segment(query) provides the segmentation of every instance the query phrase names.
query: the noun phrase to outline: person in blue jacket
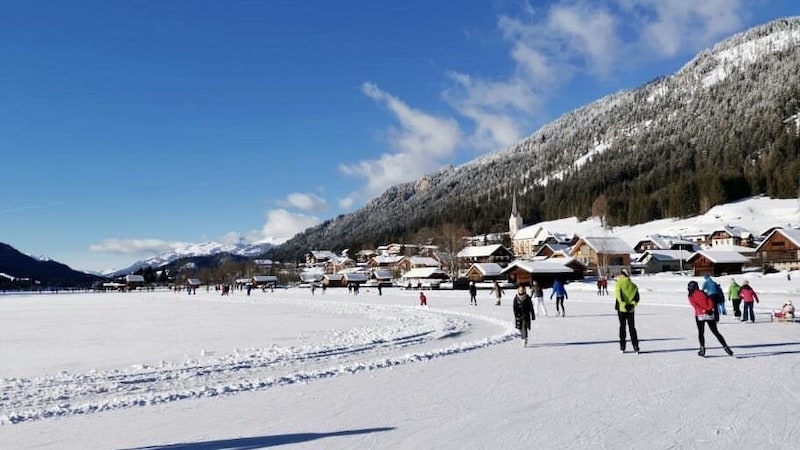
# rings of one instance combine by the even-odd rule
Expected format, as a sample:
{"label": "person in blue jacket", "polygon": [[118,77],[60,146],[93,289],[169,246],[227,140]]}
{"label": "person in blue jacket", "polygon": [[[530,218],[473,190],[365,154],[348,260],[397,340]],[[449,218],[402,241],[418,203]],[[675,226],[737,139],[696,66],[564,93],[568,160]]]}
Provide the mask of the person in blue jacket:
{"label": "person in blue jacket", "polygon": [[715,306],[714,311],[715,322],[718,322],[720,314],[726,315],[727,313],[725,306],[725,301],[722,289],[718,283],[712,279],[710,275],[706,274],[704,277],[704,281],[702,289],[706,294],[711,299]]}
{"label": "person in blue jacket", "polygon": [[564,286],[562,282],[558,278],[554,282],[550,298],[551,300],[555,295],[556,299],[557,317],[559,314],[563,317],[565,317],[564,301],[568,296]]}

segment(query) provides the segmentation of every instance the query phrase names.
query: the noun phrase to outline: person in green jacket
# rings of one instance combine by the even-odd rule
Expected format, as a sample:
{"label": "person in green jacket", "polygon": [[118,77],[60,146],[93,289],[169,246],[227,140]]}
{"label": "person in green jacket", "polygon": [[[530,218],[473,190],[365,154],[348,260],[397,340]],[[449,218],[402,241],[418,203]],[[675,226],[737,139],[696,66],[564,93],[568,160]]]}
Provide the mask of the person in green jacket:
{"label": "person in green jacket", "polygon": [[728,289],[728,296],[733,305],[734,313],[735,318],[740,318],[741,316],[740,304],[741,304],[740,291],[740,287],[733,278],[730,285]]}
{"label": "person in green jacket", "polygon": [[630,334],[631,342],[636,353],[640,352],[638,336],[635,324],[635,320],[634,311],[639,301],[638,287],[630,280],[630,273],[624,268],[621,273],[617,278],[615,282],[615,309],[618,313],[619,325],[619,337],[620,351],[624,353],[626,349],[626,326]]}

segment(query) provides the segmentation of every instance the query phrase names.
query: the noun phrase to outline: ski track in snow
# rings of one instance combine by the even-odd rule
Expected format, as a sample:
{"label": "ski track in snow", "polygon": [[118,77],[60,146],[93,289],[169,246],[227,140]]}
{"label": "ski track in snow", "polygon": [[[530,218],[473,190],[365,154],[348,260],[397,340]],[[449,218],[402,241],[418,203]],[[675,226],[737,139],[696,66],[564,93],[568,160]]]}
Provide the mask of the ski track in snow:
{"label": "ski track in snow", "polygon": [[[518,332],[509,322],[478,315],[426,308],[329,302],[303,303],[285,300],[281,302],[323,310],[328,313],[365,315],[374,321],[374,325],[331,333],[323,339],[324,343],[297,348],[275,346],[263,349],[235,350],[229,354],[185,361],[181,363],[162,362],[156,367],[140,364],[124,369],[78,373],[63,372],[45,377],[0,379],[0,425],[78,414],[84,414],[138,406],[154,405],[187,399],[218,396],[271,388],[440,358],[506,342],[518,336]],[[476,336],[472,324],[476,321],[488,322],[501,330],[499,334]],[[468,339],[452,342],[459,337]]]}

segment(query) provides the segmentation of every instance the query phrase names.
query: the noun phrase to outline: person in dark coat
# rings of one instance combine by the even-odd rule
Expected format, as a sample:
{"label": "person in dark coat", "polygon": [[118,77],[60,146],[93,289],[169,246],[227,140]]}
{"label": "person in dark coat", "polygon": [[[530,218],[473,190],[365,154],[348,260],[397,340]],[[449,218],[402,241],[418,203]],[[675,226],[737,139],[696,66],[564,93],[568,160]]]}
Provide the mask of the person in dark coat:
{"label": "person in dark coat", "polygon": [[473,305],[477,306],[477,289],[476,285],[474,281],[471,281],[469,287],[470,300],[470,304]]}
{"label": "person in dark coat", "polygon": [[687,286],[688,290],[688,299],[695,312],[695,319],[698,332],[698,339],[700,347],[698,354],[700,356],[705,356],[706,351],[705,347],[704,330],[706,323],[711,331],[723,347],[724,351],[731,357],[734,352],[730,349],[725,340],[718,330],[715,318],[717,317],[714,311],[716,307],[713,301],[704,291],[699,289],[699,284],[695,281],[690,281]]}
{"label": "person in dark coat", "polygon": [[524,285],[520,285],[512,303],[515,320],[515,325],[518,330],[520,330],[523,347],[527,347],[528,334],[531,326],[531,322],[535,320],[535,314],[531,298],[528,294]]}

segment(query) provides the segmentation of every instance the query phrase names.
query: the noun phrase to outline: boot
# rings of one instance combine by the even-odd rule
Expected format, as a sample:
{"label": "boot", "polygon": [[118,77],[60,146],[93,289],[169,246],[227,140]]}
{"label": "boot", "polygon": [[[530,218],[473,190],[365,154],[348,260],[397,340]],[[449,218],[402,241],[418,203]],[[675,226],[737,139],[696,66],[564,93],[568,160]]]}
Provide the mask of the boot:
{"label": "boot", "polygon": [[698,355],[704,357],[705,355],[705,348],[703,347],[702,346],[698,352]]}
{"label": "boot", "polygon": [[731,348],[727,346],[723,346],[724,350],[729,356],[733,356],[733,352]]}
{"label": "boot", "polygon": [[522,345],[523,347],[527,347],[527,339],[523,339],[522,341]]}

